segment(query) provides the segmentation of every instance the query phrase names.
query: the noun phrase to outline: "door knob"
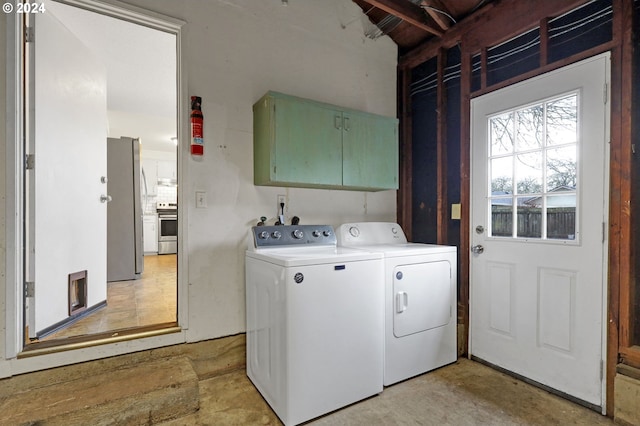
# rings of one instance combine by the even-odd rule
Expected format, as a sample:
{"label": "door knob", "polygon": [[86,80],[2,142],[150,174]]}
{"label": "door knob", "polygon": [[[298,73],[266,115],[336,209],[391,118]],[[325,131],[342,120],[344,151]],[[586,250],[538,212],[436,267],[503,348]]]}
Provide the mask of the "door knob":
{"label": "door knob", "polygon": [[481,245],[476,245],[471,247],[471,251],[475,254],[482,254],[484,251],[484,247]]}
{"label": "door knob", "polygon": [[112,201],[112,197],[109,195],[102,194],[100,197],[100,202],[103,203],[107,203]]}

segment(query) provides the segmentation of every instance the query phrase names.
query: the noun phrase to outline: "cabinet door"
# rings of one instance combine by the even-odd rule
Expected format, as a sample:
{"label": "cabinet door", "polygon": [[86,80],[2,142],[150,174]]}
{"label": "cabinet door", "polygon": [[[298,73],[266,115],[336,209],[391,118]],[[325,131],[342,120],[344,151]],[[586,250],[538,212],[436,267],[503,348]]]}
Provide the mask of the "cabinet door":
{"label": "cabinet door", "polygon": [[272,160],[272,170],[276,182],[315,185],[322,186],[340,186],[342,182],[342,112],[309,102],[301,102],[297,100],[282,98],[277,98],[275,104],[275,154]]}
{"label": "cabinet door", "polygon": [[374,189],[398,189],[398,119],[352,111],[344,112],[343,153],[343,186],[348,187]]}
{"label": "cabinet door", "polygon": [[168,160],[158,160],[158,179],[176,179],[176,162]]}
{"label": "cabinet door", "polygon": [[[157,194],[157,161],[150,159],[142,159],[142,166],[144,170],[147,188],[147,195],[149,196]],[[144,195],[144,188],[141,194]]]}
{"label": "cabinet door", "polygon": [[144,253],[154,253],[158,251],[157,219],[154,215],[153,217],[143,217],[143,249]]}

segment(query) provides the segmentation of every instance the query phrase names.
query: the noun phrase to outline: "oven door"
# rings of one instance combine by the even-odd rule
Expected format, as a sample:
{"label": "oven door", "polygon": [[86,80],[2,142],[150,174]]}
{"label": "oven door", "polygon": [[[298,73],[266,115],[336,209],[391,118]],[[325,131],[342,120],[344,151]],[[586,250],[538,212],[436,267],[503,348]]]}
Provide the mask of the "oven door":
{"label": "oven door", "polygon": [[159,214],[158,219],[158,254],[170,254],[177,253],[177,214]]}

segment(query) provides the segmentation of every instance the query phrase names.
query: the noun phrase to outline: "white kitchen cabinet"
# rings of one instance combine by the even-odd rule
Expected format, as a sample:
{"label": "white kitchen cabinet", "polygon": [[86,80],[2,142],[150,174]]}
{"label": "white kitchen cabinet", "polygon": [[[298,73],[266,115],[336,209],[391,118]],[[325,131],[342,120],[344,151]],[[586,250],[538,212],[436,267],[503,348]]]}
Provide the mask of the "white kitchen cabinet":
{"label": "white kitchen cabinet", "polygon": [[157,179],[177,179],[177,172],[176,161],[157,160]]}
{"label": "white kitchen cabinet", "polygon": [[143,215],[143,246],[144,254],[156,254],[158,251],[158,230],[157,232],[158,220],[157,215]]}
{"label": "white kitchen cabinet", "polygon": [[142,166],[144,170],[146,179],[147,189],[147,195],[151,196],[157,194],[158,167],[158,160],[152,159],[142,159]]}

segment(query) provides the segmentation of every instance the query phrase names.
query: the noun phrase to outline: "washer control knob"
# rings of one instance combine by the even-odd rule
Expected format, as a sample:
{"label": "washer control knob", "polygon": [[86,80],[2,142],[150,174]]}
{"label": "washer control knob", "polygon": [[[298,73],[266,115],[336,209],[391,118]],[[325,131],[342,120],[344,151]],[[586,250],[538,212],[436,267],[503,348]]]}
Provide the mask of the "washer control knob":
{"label": "washer control knob", "polygon": [[293,237],[296,239],[301,239],[305,236],[304,235],[303,231],[297,229],[293,231]]}
{"label": "washer control knob", "polygon": [[315,237],[319,237],[321,236],[321,232],[317,230],[314,230],[312,233],[313,236]]}
{"label": "washer control knob", "polygon": [[327,237],[331,236],[331,234],[332,234],[330,230],[324,230],[323,233],[324,236]]}
{"label": "washer control knob", "polygon": [[391,231],[393,234],[397,234],[398,233],[398,229],[396,227],[392,227],[391,230]]}
{"label": "washer control knob", "polygon": [[259,236],[260,239],[267,239],[269,237],[269,233],[267,231],[263,231],[261,232],[260,232],[258,236]]}
{"label": "washer control knob", "polygon": [[271,235],[274,239],[278,239],[281,238],[282,235],[280,231],[273,231]]}
{"label": "washer control knob", "polygon": [[358,237],[360,233],[359,229],[357,227],[353,226],[354,227],[350,227],[349,231],[350,235],[354,237]]}

